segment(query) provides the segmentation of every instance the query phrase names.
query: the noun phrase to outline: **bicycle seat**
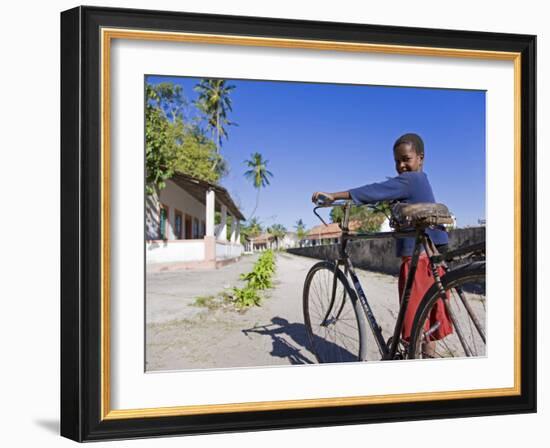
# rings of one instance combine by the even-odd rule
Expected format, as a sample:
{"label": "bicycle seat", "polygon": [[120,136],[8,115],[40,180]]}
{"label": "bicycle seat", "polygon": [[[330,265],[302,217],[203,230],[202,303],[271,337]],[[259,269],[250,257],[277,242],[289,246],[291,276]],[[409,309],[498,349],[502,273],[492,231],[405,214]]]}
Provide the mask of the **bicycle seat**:
{"label": "bicycle seat", "polygon": [[453,218],[446,205],[437,203],[416,203],[412,204],[406,203],[399,203],[392,206],[392,221],[393,227],[397,229],[415,227],[426,227],[434,225],[453,224]]}

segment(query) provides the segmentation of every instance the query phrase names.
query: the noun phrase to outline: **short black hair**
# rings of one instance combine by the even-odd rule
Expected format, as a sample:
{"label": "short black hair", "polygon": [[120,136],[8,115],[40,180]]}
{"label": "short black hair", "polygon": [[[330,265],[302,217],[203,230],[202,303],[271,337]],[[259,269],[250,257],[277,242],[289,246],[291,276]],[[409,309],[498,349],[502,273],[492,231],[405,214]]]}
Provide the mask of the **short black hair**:
{"label": "short black hair", "polygon": [[399,137],[394,144],[393,148],[394,152],[399,145],[404,144],[410,144],[414,150],[418,155],[424,156],[424,143],[421,137],[414,133],[408,133]]}

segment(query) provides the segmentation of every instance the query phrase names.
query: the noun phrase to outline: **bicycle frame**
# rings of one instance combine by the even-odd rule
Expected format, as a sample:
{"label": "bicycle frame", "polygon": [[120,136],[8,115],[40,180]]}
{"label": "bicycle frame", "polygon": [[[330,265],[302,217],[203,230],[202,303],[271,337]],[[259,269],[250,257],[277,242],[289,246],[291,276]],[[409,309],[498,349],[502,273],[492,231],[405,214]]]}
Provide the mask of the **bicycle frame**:
{"label": "bicycle frame", "polygon": [[[335,263],[337,269],[342,263],[345,268],[345,273],[349,275],[375,338],[378,348],[383,360],[393,359],[396,355],[405,316],[412,288],[414,277],[416,273],[423,237],[425,237],[424,232],[410,231],[412,232],[384,232],[369,234],[356,234],[352,236],[343,231],[341,239],[341,250],[340,257]],[[375,317],[349,256],[345,251],[348,241],[356,239],[367,239],[365,240],[384,238],[390,236],[395,238],[415,236],[416,240],[410,268],[401,300],[401,303],[393,334],[391,346],[388,347],[382,333],[382,330]]]}
{"label": "bicycle frame", "polygon": [[[378,347],[382,360],[390,360],[395,359],[401,338],[401,334],[422,247],[429,256],[429,262],[434,278],[434,282],[442,292],[442,298],[445,298],[445,293],[438,270],[439,265],[447,269],[446,261],[450,261],[461,255],[483,250],[484,245],[479,244],[460,249],[443,254],[439,254],[433,250],[434,246],[427,233],[425,227],[402,231],[366,233],[350,233],[349,228],[349,219],[350,203],[345,203],[344,208],[344,218],[341,225],[342,234],[340,238],[339,251],[339,256],[335,264],[330,304],[321,325],[329,325],[328,320],[335,302],[337,283],[336,271],[343,264],[345,275],[350,277]],[[398,238],[409,237],[415,237],[415,244],[411,260],[411,264],[402,295],[398,315],[391,340],[393,342],[389,346],[384,339],[381,328],[376,319],[349,256],[346,251],[347,245],[350,240],[363,239],[368,240],[386,238],[388,237]],[[335,315],[335,320],[339,317],[346,301],[342,301],[341,307]],[[321,221],[326,224],[316,210],[324,206],[316,206],[313,211]],[[457,336],[462,340],[461,330],[457,328]],[[476,326],[480,324],[475,322]],[[461,295],[461,291],[457,292]]]}

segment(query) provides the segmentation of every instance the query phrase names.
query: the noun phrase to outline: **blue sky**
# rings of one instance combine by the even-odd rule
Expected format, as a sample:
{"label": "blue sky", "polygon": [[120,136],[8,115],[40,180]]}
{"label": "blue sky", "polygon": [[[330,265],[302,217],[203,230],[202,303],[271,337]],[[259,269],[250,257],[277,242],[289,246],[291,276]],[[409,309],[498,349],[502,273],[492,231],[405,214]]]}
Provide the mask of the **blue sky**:
{"label": "blue sky", "polygon": [[[254,152],[260,152],[268,161],[268,168],[274,175],[269,186],[261,190],[259,207],[255,213],[265,227],[279,222],[291,231],[300,217],[308,228],[320,223],[312,212],[311,194],[315,191],[341,191],[395,176],[392,147],[395,140],[406,132],[417,132],[425,142],[425,171],[428,175],[437,201],[446,204],[455,215],[459,226],[477,225],[477,219],[485,217],[485,113],[485,92],[459,90],[311,83],[229,80],[236,87],[232,93],[233,111],[228,118],[239,125],[228,127],[229,140],[224,140],[221,151],[231,170],[221,183],[231,194],[247,219],[255,205],[256,191],[243,175],[246,168],[243,162]],[[163,81],[173,82],[182,86],[185,95],[190,102],[198,96],[193,89],[199,78],[149,76],[146,80],[154,84]]]}

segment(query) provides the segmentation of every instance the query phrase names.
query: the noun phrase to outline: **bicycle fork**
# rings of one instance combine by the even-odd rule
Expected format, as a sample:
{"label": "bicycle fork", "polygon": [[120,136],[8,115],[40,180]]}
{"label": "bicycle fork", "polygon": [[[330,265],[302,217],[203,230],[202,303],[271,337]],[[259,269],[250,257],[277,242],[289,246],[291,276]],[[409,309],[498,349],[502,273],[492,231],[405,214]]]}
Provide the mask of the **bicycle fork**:
{"label": "bicycle fork", "polygon": [[327,312],[320,325],[325,327],[334,322],[338,320],[343,309],[345,304],[346,296],[346,292],[345,287],[343,293],[342,302],[339,310],[335,313],[333,318],[330,318],[332,310],[336,302],[336,298],[337,286],[338,280],[337,275],[339,263],[336,262],[334,267],[333,276],[333,280],[331,294],[331,300],[329,305],[327,309]]}
{"label": "bicycle fork", "polygon": [[382,329],[377,322],[358,278],[354,270],[350,260],[346,257],[345,262],[346,269],[349,273],[351,279],[368,321],[376,341],[380,354],[384,359],[387,355],[387,346],[382,334]]}

